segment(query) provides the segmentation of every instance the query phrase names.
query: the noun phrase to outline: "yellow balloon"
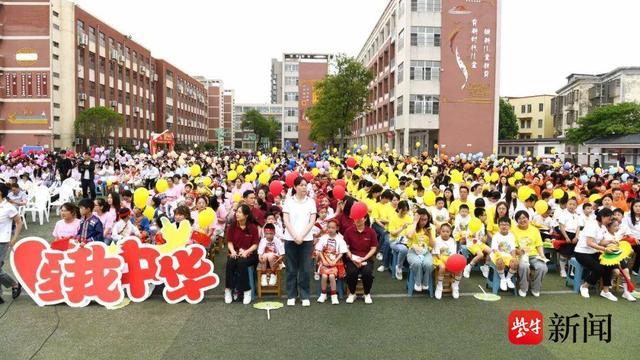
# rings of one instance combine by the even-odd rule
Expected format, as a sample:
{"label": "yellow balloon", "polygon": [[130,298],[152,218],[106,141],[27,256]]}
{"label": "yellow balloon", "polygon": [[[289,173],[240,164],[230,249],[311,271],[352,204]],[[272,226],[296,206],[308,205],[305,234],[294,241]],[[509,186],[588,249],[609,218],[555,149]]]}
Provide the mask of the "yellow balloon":
{"label": "yellow balloon", "polygon": [[317,168],[313,168],[311,171],[312,175],[315,177],[317,177],[319,174],[319,169]]}
{"label": "yellow balloon", "polygon": [[235,203],[239,203],[241,199],[241,194],[237,192],[233,195],[233,202]]}
{"label": "yellow balloon", "polygon": [[242,165],[245,163],[245,159],[243,158],[242,157],[239,161],[239,164]]}
{"label": "yellow balloon", "polygon": [[434,192],[430,190],[428,191],[426,191],[423,197],[424,202],[427,206],[431,206],[435,205],[436,196]]}
{"label": "yellow balloon", "polygon": [[368,146],[365,144],[361,146],[361,150],[364,152],[366,152],[368,150]]}
{"label": "yellow balloon", "polygon": [[423,188],[428,189],[430,187],[431,183],[431,181],[429,177],[427,176],[423,176],[421,179],[421,186],[422,184]]}
{"label": "yellow balloon", "polygon": [[378,181],[381,185],[385,185],[387,182],[387,177],[383,174],[378,177]]}
{"label": "yellow balloon", "polygon": [[517,180],[519,180],[523,179],[524,175],[523,177],[523,174],[519,171],[514,174],[514,178]]}
{"label": "yellow balloon", "polygon": [[415,191],[412,186],[408,186],[410,187],[405,188],[405,194],[407,197],[408,198],[413,198],[415,195]]}
{"label": "yellow balloon", "polygon": [[602,173],[602,169],[600,168],[596,168],[595,171],[596,174],[600,175]]}
{"label": "yellow balloon", "polygon": [[455,184],[459,184],[463,182],[463,177],[462,173],[458,172],[454,172],[456,173],[452,173],[451,178],[451,182]]}
{"label": "yellow balloon", "polygon": [[399,180],[394,173],[390,173],[387,180],[390,187],[390,188],[395,190],[396,189],[399,187]]}
{"label": "yellow balloon", "polygon": [[474,174],[477,176],[481,174],[482,170],[479,168],[475,168],[474,170]]}
{"label": "yellow balloon", "polygon": [[140,187],[135,190],[133,196],[134,200],[134,204],[137,208],[142,209],[143,209],[147,206],[147,202],[150,195],[148,190],[146,188]]}
{"label": "yellow balloon", "polygon": [[420,148],[421,144],[420,142],[416,142],[415,145],[416,148]]}
{"label": "yellow balloon", "polygon": [[265,185],[269,184],[269,179],[270,181],[271,175],[267,172],[262,172],[259,177],[259,181],[261,185]]}
{"label": "yellow balloon", "polygon": [[626,171],[630,173],[634,173],[635,171],[635,167],[633,165],[629,165],[626,167]]}
{"label": "yellow balloon", "polygon": [[509,185],[511,186],[515,186],[516,179],[514,177],[510,177],[509,179],[508,177],[508,181],[507,179]]}
{"label": "yellow balloon", "polygon": [[249,174],[245,177],[245,182],[249,182],[250,183],[256,180],[257,178],[257,174],[254,172],[253,172]]}
{"label": "yellow balloon", "polygon": [[195,177],[201,174],[201,169],[200,165],[196,164],[195,164],[191,166],[190,170],[191,176]]}
{"label": "yellow balloon", "polygon": [[150,206],[146,206],[146,207],[143,212],[143,215],[150,221],[152,221],[154,217],[155,213],[155,209],[154,208]]}
{"label": "yellow balloon", "polygon": [[475,217],[474,217],[469,221],[468,228],[470,232],[470,233],[474,234],[481,230],[482,228],[482,221],[479,219]]}
{"label": "yellow balloon", "polygon": [[542,200],[538,200],[535,204],[534,207],[536,211],[539,215],[543,215],[544,214],[548,211],[549,207],[548,203],[546,201]]}
{"label": "yellow balloon", "polygon": [[230,181],[235,181],[237,179],[238,175],[238,173],[234,170],[230,170],[227,174],[227,179]]}
{"label": "yellow balloon", "polygon": [[527,186],[521,186],[518,190],[518,196],[519,200],[523,202],[527,200],[531,195],[535,194],[534,190],[530,188]]}
{"label": "yellow balloon", "polygon": [[553,198],[557,200],[561,199],[564,196],[565,192],[561,189],[555,189],[552,194]]}
{"label": "yellow balloon", "polygon": [[167,180],[163,178],[160,178],[156,183],[155,187],[157,192],[160,193],[164,193],[169,187]]}
{"label": "yellow balloon", "polygon": [[601,199],[601,195],[596,193],[589,196],[589,201],[590,203],[594,203],[599,200]]}
{"label": "yellow balloon", "polygon": [[208,207],[205,210],[201,211],[198,215],[198,224],[201,229],[204,230],[210,226],[212,224],[216,217],[215,212],[212,208]]}
{"label": "yellow balloon", "polygon": [[500,175],[497,173],[495,172],[491,174],[491,179],[490,177],[491,182],[498,182],[500,178]]}
{"label": "yellow balloon", "polygon": [[211,186],[212,180],[210,177],[206,176],[201,179],[202,183],[207,187]]}

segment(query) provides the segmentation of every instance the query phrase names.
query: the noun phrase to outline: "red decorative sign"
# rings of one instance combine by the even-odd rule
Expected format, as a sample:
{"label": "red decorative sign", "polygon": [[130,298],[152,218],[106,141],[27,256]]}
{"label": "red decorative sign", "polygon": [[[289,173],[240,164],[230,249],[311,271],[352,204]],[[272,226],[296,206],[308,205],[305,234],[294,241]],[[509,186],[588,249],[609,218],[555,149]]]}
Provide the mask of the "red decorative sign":
{"label": "red decorative sign", "polygon": [[511,343],[515,345],[536,345],[542,343],[544,336],[544,320],[541,312],[533,310],[516,310],[511,312],[508,318],[508,336]]}

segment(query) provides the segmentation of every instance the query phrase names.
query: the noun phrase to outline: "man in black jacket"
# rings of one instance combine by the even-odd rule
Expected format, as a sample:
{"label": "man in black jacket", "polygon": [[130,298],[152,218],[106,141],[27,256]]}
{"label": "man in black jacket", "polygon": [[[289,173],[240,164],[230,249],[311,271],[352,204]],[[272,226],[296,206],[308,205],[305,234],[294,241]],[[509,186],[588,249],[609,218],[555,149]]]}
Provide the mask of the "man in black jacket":
{"label": "man in black jacket", "polygon": [[60,176],[60,180],[61,182],[70,177],[72,171],[73,165],[70,159],[68,159],[65,149],[60,152],[60,156],[58,160],[56,165],[57,169],[59,172]]}
{"label": "man in black jacket", "polygon": [[91,198],[93,201],[96,197],[94,177],[95,167],[95,162],[91,158],[89,153],[85,151],[83,158],[79,164],[78,167],[81,177],[81,185],[83,194],[83,198],[88,198],[88,192],[90,192]]}

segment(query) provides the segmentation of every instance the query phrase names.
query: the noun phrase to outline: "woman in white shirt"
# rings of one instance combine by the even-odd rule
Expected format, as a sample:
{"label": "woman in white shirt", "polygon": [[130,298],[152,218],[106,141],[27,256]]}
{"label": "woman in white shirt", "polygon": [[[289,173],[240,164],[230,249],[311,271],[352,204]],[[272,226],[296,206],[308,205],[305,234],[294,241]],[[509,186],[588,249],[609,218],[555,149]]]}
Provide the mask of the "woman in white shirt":
{"label": "woman in white shirt", "polygon": [[635,260],[631,268],[633,275],[637,275],[638,271],[640,267],[640,234],[640,200],[634,199],[630,205],[630,211],[628,215],[624,216],[623,222],[628,230],[629,235],[636,240],[636,244],[632,246],[635,253]]}
{"label": "woman in white shirt", "polygon": [[560,273],[562,278],[566,278],[566,269],[568,260],[573,256],[574,249],[578,241],[580,234],[580,216],[576,213],[577,206],[577,202],[575,198],[571,198],[567,202],[565,210],[560,213],[557,219],[558,227],[557,231],[562,236],[565,241],[558,250],[560,256],[559,257]]}
{"label": "woman in white shirt", "polygon": [[302,306],[310,306],[310,280],[311,256],[313,248],[313,237],[311,231],[315,223],[317,210],[315,202],[307,196],[307,182],[301,177],[297,177],[294,182],[294,186],[292,190],[292,196],[286,199],[283,208],[283,217],[285,228],[285,232],[284,236],[287,273],[287,278],[286,285],[288,298],[287,303],[288,306],[294,306],[299,287]]}
{"label": "woman in white shirt", "polygon": [[609,291],[611,284],[612,266],[604,266],[600,264],[599,258],[600,252],[606,252],[606,246],[613,242],[605,239],[606,227],[612,221],[613,213],[609,208],[604,208],[598,212],[596,222],[591,222],[587,224],[581,233],[575,248],[574,253],[575,258],[581,265],[587,269],[583,284],[580,288],[580,292],[583,297],[589,298],[589,286],[596,286],[598,279],[602,278],[603,288],[600,295],[612,301],[617,301],[617,298]]}

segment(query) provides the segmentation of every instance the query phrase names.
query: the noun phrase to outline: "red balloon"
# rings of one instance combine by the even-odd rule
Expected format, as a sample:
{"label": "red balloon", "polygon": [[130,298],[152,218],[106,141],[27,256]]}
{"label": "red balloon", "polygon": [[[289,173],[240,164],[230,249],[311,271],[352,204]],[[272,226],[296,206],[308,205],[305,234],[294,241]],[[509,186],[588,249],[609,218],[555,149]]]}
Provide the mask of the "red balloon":
{"label": "red balloon", "polygon": [[466,265],[467,264],[466,259],[463,255],[459,254],[455,254],[450,256],[447,260],[446,265],[446,270],[452,273],[459,273],[463,271]]}
{"label": "red balloon", "polygon": [[354,168],[357,164],[357,162],[353,157],[349,157],[346,161],[346,165],[350,168]]}
{"label": "red balloon", "polygon": [[295,179],[299,177],[299,173],[297,171],[293,171],[287,175],[285,179],[286,185],[290,188],[291,188],[295,185],[294,184]]}
{"label": "red balloon", "polygon": [[335,186],[343,186],[341,187],[346,188],[346,183],[344,179],[337,179],[335,182]]}
{"label": "red balloon", "polygon": [[333,189],[333,194],[335,198],[339,200],[343,200],[346,195],[346,191],[344,187],[339,185],[336,185]]}
{"label": "red balloon", "polygon": [[314,178],[313,174],[309,172],[305,172],[307,173],[304,173],[303,177],[307,182],[311,182]]}
{"label": "red balloon", "polygon": [[279,196],[282,194],[283,186],[281,181],[275,180],[271,182],[269,186],[270,192],[275,198],[275,196]]}
{"label": "red balloon", "polygon": [[362,219],[366,217],[368,212],[368,209],[366,204],[362,202],[358,202],[354,204],[353,205],[350,212],[350,218],[355,221]]}

